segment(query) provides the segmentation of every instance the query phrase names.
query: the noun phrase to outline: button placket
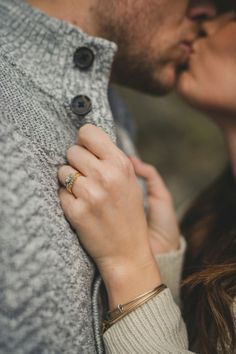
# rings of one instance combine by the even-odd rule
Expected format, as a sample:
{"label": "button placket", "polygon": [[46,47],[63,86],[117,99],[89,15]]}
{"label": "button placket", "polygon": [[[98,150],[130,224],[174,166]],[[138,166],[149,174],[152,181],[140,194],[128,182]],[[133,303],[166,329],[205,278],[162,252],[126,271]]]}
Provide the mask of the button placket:
{"label": "button placket", "polygon": [[75,51],[73,60],[76,67],[81,70],[85,71],[89,69],[90,69],[94,62],[95,57],[94,52],[89,48],[84,46],[79,48]]}
{"label": "button placket", "polygon": [[89,97],[88,97],[84,95],[78,95],[72,99],[71,106],[72,111],[77,115],[80,116],[84,117],[85,116],[92,111],[92,103]]}
{"label": "button placket", "polygon": [[[84,46],[82,46],[77,49],[74,54],[73,59],[73,60],[75,67],[82,71],[86,71],[91,68],[94,62],[95,56],[93,50],[88,47]],[[77,95],[72,99],[71,104],[71,109],[73,113],[81,117],[83,117],[90,113],[92,109],[92,104],[91,100],[88,96],[84,95]]]}

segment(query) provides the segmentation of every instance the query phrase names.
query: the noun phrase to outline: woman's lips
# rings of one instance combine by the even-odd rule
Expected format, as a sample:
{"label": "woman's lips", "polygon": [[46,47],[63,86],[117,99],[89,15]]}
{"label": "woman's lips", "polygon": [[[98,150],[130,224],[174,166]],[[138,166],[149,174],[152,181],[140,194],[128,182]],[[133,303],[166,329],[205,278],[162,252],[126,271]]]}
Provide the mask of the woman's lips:
{"label": "woman's lips", "polygon": [[180,46],[184,52],[185,52],[187,56],[190,56],[193,52],[193,42],[187,41],[182,41],[181,43],[180,41]]}
{"label": "woman's lips", "polygon": [[193,42],[191,41],[184,40],[179,43],[179,47],[181,55],[180,54],[179,61],[179,65],[184,67],[184,66],[188,65],[190,58],[194,51],[193,48]]}

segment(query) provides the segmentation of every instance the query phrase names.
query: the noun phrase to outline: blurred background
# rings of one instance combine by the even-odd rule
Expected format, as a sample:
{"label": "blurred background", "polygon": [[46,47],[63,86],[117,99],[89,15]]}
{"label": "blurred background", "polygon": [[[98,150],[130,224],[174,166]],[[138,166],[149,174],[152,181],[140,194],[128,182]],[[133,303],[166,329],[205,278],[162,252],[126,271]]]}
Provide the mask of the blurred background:
{"label": "blurred background", "polygon": [[221,171],[225,165],[226,152],[222,137],[216,126],[203,115],[184,103],[181,99],[174,95],[163,98],[150,97],[124,88],[118,87],[118,91],[125,101],[137,127],[136,136],[136,143],[139,153],[143,160],[156,166],[158,170],[164,178],[173,195],[180,216],[186,208],[193,197],[213,180]]}

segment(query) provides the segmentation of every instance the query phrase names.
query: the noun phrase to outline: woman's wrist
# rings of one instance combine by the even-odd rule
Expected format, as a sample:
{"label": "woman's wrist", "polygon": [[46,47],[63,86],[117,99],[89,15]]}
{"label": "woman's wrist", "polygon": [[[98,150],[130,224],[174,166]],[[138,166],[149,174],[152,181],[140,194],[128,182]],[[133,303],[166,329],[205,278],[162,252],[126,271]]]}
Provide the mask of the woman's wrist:
{"label": "woman's wrist", "polygon": [[153,289],[161,284],[161,279],[159,269],[154,259],[151,255],[150,258],[145,260],[135,262],[131,259],[128,260],[119,265],[114,265],[104,272],[102,272],[102,276],[105,284],[108,296],[109,302],[109,307],[111,311],[119,304],[123,304],[128,302],[148,291]]}
{"label": "woman's wrist", "polygon": [[162,242],[154,237],[150,238],[150,244],[152,251],[154,255],[155,256],[159,254],[166,254],[171,252],[175,252],[179,250],[181,242],[181,236],[179,235],[176,239],[171,242],[168,243],[164,241]]}

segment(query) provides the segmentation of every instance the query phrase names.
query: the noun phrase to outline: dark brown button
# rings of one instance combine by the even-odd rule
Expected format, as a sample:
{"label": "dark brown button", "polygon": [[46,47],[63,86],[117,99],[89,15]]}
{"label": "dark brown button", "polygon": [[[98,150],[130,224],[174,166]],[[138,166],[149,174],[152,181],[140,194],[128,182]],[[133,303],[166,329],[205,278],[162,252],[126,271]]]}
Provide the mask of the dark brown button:
{"label": "dark brown button", "polygon": [[94,61],[94,56],[95,58],[93,51],[89,48],[85,47],[81,47],[76,50],[74,56],[74,63],[76,67],[82,70],[87,70],[92,66]]}
{"label": "dark brown button", "polygon": [[92,109],[92,104],[90,99],[86,96],[82,95],[77,95],[79,96],[74,97],[71,103],[71,108],[74,113],[80,116],[84,116],[88,114]]}

